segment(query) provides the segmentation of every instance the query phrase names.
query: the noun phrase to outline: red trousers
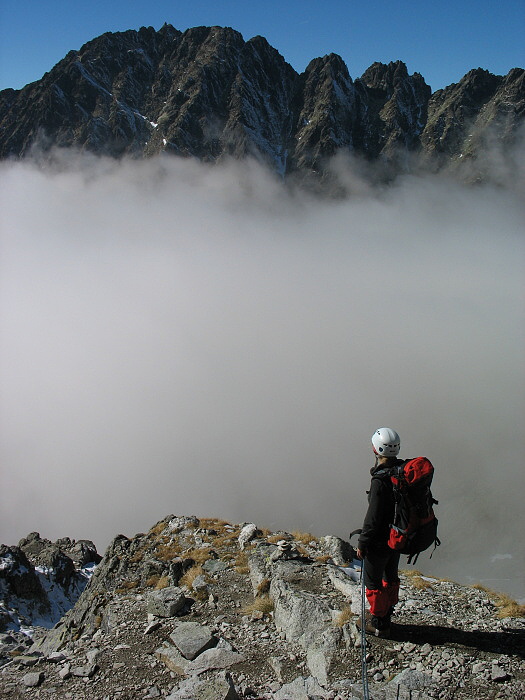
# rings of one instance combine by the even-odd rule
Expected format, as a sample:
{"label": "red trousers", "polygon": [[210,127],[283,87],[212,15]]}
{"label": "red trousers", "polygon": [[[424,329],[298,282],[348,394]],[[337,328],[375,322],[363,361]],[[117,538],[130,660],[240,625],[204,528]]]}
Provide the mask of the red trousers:
{"label": "red trousers", "polygon": [[380,589],[366,589],[366,596],[370,606],[370,611],[373,616],[380,617],[385,617],[389,613],[391,608],[398,602],[399,586],[399,582],[389,583],[383,581]]}
{"label": "red trousers", "polygon": [[364,561],[364,575],[366,590],[366,596],[370,605],[371,615],[378,617],[384,617],[389,614],[390,610],[398,601],[399,586],[398,567],[400,556],[398,552],[387,548],[376,550],[372,549],[367,552]]}

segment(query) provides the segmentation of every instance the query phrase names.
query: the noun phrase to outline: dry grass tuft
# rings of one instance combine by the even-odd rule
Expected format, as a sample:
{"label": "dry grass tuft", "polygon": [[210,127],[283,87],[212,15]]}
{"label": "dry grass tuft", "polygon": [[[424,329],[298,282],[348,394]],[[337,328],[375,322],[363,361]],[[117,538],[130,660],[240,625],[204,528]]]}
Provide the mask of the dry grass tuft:
{"label": "dry grass tuft", "polygon": [[213,549],[205,547],[201,548],[193,549],[186,550],[183,554],[184,559],[192,559],[195,563],[201,565],[206,561],[213,558]]}
{"label": "dry grass tuft", "polygon": [[120,587],[116,589],[116,592],[120,594],[123,593],[127,592],[134,589],[138,587],[139,583],[138,581],[123,581],[120,586]]}
{"label": "dry grass tuft", "polygon": [[244,575],[248,574],[250,570],[248,564],[248,555],[246,551],[242,552],[236,557],[234,567],[235,571],[240,574],[244,574]]}
{"label": "dry grass tuft", "polygon": [[234,544],[237,542],[238,536],[237,534],[232,532],[233,533],[228,533],[216,536],[213,541],[214,542],[214,546],[218,547],[229,546]]}
{"label": "dry grass tuft", "polygon": [[158,537],[166,528],[167,526],[166,522],[163,521],[158,523],[149,530],[148,535],[147,533],[148,538]]}
{"label": "dry grass tuft", "polygon": [[146,587],[150,588],[154,588],[158,590],[164,589],[170,585],[170,580],[168,576],[163,576],[161,577],[157,575],[154,575],[147,579],[146,583]]}
{"label": "dry grass tuft", "polygon": [[282,540],[289,540],[289,537],[288,537],[283,533],[279,534],[274,534],[267,537],[267,541],[270,543],[275,544]]}
{"label": "dry grass tuft", "polygon": [[486,593],[489,598],[499,610],[498,613],[498,617],[502,619],[508,617],[521,618],[525,617],[525,606],[519,603],[506,594],[494,591],[480,584],[476,584],[471,587]]}
{"label": "dry grass tuft", "polygon": [[191,590],[193,586],[193,583],[198,576],[205,574],[204,570],[201,565],[197,565],[199,564],[193,566],[185,572],[179,581],[179,585],[185,585]]}
{"label": "dry grass tuft", "polygon": [[179,544],[175,542],[170,542],[163,544],[159,545],[156,550],[156,556],[159,560],[164,561],[170,561],[180,556],[181,552]]}
{"label": "dry grass tuft", "polygon": [[419,590],[431,589],[433,584],[429,581],[424,580],[422,572],[418,570],[403,570],[402,572],[410,581],[411,585],[415,588]]}
{"label": "dry grass tuft", "polygon": [[415,588],[419,590],[421,590],[432,589],[433,587],[431,582],[425,580],[421,577],[414,577],[411,581],[411,585]]}
{"label": "dry grass tuft", "polygon": [[271,580],[267,578],[265,578],[258,584],[257,589],[257,597],[269,594]]}
{"label": "dry grass tuft", "polygon": [[316,543],[319,541],[317,537],[310,533],[306,533],[297,531],[294,531],[291,533],[296,541],[301,543],[305,545],[309,545],[312,541]]}
{"label": "dry grass tuft", "polygon": [[155,590],[160,590],[166,588],[170,585],[170,580],[168,576],[162,576],[158,581],[155,586]]}
{"label": "dry grass tuft", "polygon": [[268,614],[274,610],[274,603],[268,594],[261,596],[257,596],[253,602],[242,609],[241,613],[245,615],[253,614],[255,612],[259,612],[264,614]]}
{"label": "dry grass tuft", "polygon": [[498,616],[500,618],[512,617],[517,618],[521,618],[525,617],[525,605],[519,603],[510,597],[504,594],[498,594],[498,599],[495,603],[499,609]]}
{"label": "dry grass tuft", "polygon": [[314,560],[320,563],[326,563],[331,560],[331,556],[329,555],[321,555],[317,557]]}
{"label": "dry grass tuft", "polygon": [[208,530],[213,529],[218,531],[223,530],[226,526],[230,527],[232,525],[228,521],[220,519],[212,518],[204,518],[199,520],[199,527]]}
{"label": "dry grass tuft", "polygon": [[470,587],[476,590],[479,590],[488,594],[492,593],[496,593],[492,591],[489,588],[479,583],[471,585],[473,586]]}
{"label": "dry grass tuft", "polygon": [[143,560],[147,550],[146,548],[141,548],[136,551],[130,559],[130,563],[137,563]]}
{"label": "dry grass tuft", "polygon": [[338,627],[342,627],[349,622],[354,619],[355,619],[356,615],[352,611],[350,606],[345,606],[340,612],[335,620],[334,624]]}
{"label": "dry grass tuft", "polygon": [[423,575],[423,574],[420,570],[412,569],[405,569],[399,571],[404,575],[409,578],[417,576],[418,577],[424,576]]}

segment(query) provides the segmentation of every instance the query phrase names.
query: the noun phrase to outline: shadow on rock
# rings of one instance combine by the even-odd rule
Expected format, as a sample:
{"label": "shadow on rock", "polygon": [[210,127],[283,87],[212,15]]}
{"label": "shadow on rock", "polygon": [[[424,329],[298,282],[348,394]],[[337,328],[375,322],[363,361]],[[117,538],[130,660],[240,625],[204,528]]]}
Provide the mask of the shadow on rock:
{"label": "shadow on rock", "polygon": [[456,645],[480,650],[497,654],[513,654],[525,659],[525,630],[506,628],[496,632],[482,631],[467,631],[452,627],[425,625],[396,624],[392,628],[392,633],[390,637],[393,641],[408,642],[423,644],[428,643],[434,646],[445,645]]}

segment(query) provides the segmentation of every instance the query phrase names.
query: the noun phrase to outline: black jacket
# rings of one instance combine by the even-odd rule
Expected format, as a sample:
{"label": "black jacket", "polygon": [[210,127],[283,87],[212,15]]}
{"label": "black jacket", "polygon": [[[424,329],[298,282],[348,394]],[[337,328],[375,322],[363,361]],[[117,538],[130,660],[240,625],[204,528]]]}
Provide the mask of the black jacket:
{"label": "black jacket", "polygon": [[376,465],[371,470],[372,479],[368,496],[368,508],[358,542],[358,547],[365,553],[369,550],[388,550],[388,544],[390,525],[393,521],[395,505],[392,482],[388,473],[388,467],[402,464],[403,460],[395,459],[386,464]]}

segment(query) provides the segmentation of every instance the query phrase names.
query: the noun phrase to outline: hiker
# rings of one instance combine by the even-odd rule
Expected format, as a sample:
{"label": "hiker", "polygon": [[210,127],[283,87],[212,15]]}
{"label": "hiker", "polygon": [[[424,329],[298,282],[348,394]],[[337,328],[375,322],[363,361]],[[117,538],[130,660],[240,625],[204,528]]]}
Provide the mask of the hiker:
{"label": "hiker", "polygon": [[392,549],[388,545],[390,526],[394,519],[395,502],[392,483],[389,472],[391,468],[404,463],[397,458],[400,448],[400,438],[396,431],[390,428],[385,427],[377,429],[371,439],[375,456],[375,463],[371,471],[372,478],[368,498],[368,508],[358,542],[357,555],[363,562],[363,572],[367,599],[370,606],[370,612],[364,621],[365,631],[379,637],[386,637],[390,634],[391,616],[395,605],[398,601],[399,585],[398,568],[400,553]]}

